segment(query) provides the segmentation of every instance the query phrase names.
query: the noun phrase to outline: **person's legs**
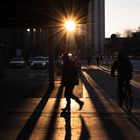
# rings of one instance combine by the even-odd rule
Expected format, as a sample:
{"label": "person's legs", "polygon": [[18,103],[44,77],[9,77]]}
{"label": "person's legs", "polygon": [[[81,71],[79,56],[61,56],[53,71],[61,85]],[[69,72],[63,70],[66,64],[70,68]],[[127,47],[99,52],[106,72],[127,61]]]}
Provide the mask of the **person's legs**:
{"label": "person's legs", "polygon": [[65,110],[70,111],[71,99],[71,98],[75,100],[79,105],[80,106],[79,110],[81,110],[83,106],[84,102],[79,100],[79,98],[73,94],[73,92],[74,86],[66,86],[65,89],[64,95],[66,99],[67,103],[65,108],[62,110]]}
{"label": "person's legs", "polygon": [[64,95],[66,99],[66,103],[67,101],[66,106],[63,110],[71,111],[70,110],[70,106],[71,102],[70,98],[71,100],[71,95],[74,88],[74,86],[66,86],[65,89]]}
{"label": "person's legs", "polygon": [[80,106],[79,110],[81,110],[83,106],[84,102],[80,100],[79,99],[79,98],[72,93],[71,94],[71,98],[75,100],[79,105]]}
{"label": "person's legs", "polygon": [[118,81],[119,91],[120,100],[119,103],[121,107],[123,103],[123,90],[124,80],[123,80],[120,78],[118,78]]}
{"label": "person's legs", "polygon": [[125,86],[129,93],[130,95],[132,92],[130,82],[130,80],[126,80]]}

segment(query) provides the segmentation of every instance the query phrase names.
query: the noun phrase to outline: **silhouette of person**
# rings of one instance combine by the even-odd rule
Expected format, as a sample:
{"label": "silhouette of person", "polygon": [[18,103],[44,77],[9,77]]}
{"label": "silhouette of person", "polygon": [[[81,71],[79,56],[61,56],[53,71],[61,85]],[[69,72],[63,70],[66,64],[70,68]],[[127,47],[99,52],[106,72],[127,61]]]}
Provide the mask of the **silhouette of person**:
{"label": "silhouette of person", "polygon": [[115,75],[115,71],[117,71],[118,77],[117,75],[118,79],[118,83],[119,91],[120,99],[121,99],[119,103],[120,105],[121,106],[122,106],[123,100],[122,101],[123,97],[123,86],[124,84],[126,88],[129,92],[130,95],[132,93],[130,83],[131,78],[132,80],[132,75],[133,69],[132,65],[128,57],[123,54],[125,53],[119,52],[118,55],[117,59],[113,62],[113,64],[111,68],[111,76],[114,76]]}
{"label": "silhouette of person", "polygon": [[64,111],[70,111],[71,98],[75,100],[79,105],[80,106],[79,109],[80,110],[82,109],[84,102],[79,100],[79,98],[73,94],[73,92],[74,86],[78,84],[78,74],[75,63],[73,63],[75,62],[71,60],[68,54],[69,53],[67,53],[63,55],[63,66],[62,81],[61,85],[66,88],[65,89],[64,95],[66,99],[67,103],[65,108],[61,109]]}
{"label": "silhouette of person", "polygon": [[91,56],[88,56],[87,59],[87,64],[90,65],[92,59]]}
{"label": "silhouette of person", "polygon": [[99,65],[100,56],[98,54],[96,57],[96,63],[98,67]]}

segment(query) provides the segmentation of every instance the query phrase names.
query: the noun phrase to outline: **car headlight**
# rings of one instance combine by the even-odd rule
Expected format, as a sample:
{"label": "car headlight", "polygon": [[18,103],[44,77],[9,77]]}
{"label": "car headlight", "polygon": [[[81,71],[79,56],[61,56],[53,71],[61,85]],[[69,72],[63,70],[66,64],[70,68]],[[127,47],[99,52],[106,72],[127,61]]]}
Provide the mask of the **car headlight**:
{"label": "car headlight", "polygon": [[44,61],[43,66],[46,64]]}

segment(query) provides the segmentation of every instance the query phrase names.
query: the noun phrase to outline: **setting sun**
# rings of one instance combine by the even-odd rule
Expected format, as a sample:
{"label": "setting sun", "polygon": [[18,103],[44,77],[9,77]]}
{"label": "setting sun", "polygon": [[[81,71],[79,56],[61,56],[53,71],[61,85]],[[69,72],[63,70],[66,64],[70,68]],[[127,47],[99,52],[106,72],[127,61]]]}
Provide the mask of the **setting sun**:
{"label": "setting sun", "polygon": [[74,31],[75,29],[75,22],[72,20],[67,20],[65,24],[66,30],[69,31]]}

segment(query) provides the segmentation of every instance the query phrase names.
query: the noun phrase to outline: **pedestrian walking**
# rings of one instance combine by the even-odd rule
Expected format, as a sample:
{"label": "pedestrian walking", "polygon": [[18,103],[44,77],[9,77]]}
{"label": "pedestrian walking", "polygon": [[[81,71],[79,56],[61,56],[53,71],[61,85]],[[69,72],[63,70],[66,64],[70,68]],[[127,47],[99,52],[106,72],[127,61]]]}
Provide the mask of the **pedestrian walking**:
{"label": "pedestrian walking", "polygon": [[99,66],[99,64],[100,56],[98,54],[96,57],[96,65]]}
{"label": "pedestrian walking", "polygon": [[90,65],[92,58],[93,57],[89,56],[87,58],[87,64]]}
{"label": "pedestrian walking", "polygon": [[64,95],[66,99],[67,103],[66,102],[66,107],[61,110],[66,111],[70,111],[71,109],[71,98],[75,100],[79,105],[79,110],[81,110],[83,106],[84,102],[80,100],[79,99],[78,97],[73,94],[73,90],[75,85],[77,85],[79,80],[78,77],[78,73],[77,68],[74,61],[71,60],[68,54],[69,53],[67,53],[63,55],[63,67],[62,71],[63,69],[62,78],[62,85],[65,89]]}

